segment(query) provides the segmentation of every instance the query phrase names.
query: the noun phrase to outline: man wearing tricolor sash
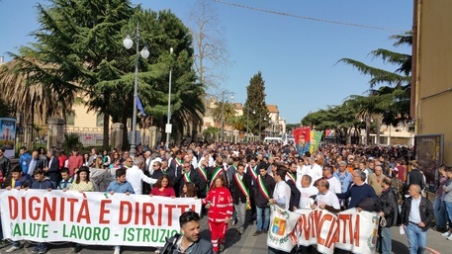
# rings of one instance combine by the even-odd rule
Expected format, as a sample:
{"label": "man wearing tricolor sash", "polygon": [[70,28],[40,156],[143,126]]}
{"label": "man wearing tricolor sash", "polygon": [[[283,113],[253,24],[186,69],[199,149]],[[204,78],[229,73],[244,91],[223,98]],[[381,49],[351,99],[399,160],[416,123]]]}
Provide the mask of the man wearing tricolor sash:
{"label": "man wearing tricolor sash", "polygon": [[[181,150],[177,150],[175,153],[175,158],[171,160],[169,168],[174,171],[177,172],[177,169],[183,166],[182,155],[182,154]],[[176,176],[177,178],[177,175]]]}
{"label": "man wearing tricolor sash", "polygon": [[238,172],[233,175],[233,179],[231,179],[231,188],[234,205],[235,210],[238,224],[238,230],[240,234],[243,234],[246,226],[245,220],[246,214],[246,210],[251,208],[250,205],[250,193],[249,191],[251,187],[251,180],[250,176],[244,173],[244,164],[238,164],[237,171]]}
{"label": "man wearing tricolor sash", "polygon": [[209,183],[209,180],[207,172],[208,172],[207,165],[208,162],[206,161],[202,161],[196,169],[197,172],[200,177],[200,183],[198,187],[198,195],[200,198],[204,198],[206,196],[207,192],[207,187]]}
{"label": "man wearing tricolor sash", "polygon": [[232,178],[233,180],[233,176],[236,172],[237,174],[237,168],[239,163],[239,159],[237,157],[233,157],[235,158],[232,158],[232,165],[229,166],[227,170],[227,176],[229,183],[228,182],[229,186],[231,183]]}
{"label": "man wearing tricolor sash", "polygon": [[258,174],[257,171],[256,159],[253,156],[249,162],[249,164],[246,169],[246,174],[250,175],[252,180],[252,184],[254,185],[254,183],[257,179]]}
{"label": "man wearing tricolor sash", "polygon": [[270,176],[265,168],[261,168],[259,171],[259,175],[257,180],[257,184],[253,185],[254,193],[254,197],[257,215],[256,219],[257,221],[257,231],[252,235],[256,236],[262,233],[267,233],[269,225],[270,219],[270,212],[269,201],[274,190],[275,186],[275,180]]}
{"label": "man wearing tricolor sash", "polygon": [[196,185],[194,186],[199,186],[201,181],[197,171],[193,170],[192,169],[193,165],[192,167],[190,160],[189,162],[188,160],[183,163],[183,166],[180,172],[180,176],[178,177],[176,181],[179,186],[178,190],[182,190],[183,186],[186,182],[192,182]]}
{"label": "man wearing tricolor sash", "polygon": [[297,168],[297,164],[294,162],[289,163],[289,168],[286,175],[285,180],[288,186],[290,187],[291,191],[290,207],[289,209],[290,211],[294,211],[299,208],[299,203],[301,196],[301,194],[297,186],[297,181],[296,176],[297,176],[296,172]]}

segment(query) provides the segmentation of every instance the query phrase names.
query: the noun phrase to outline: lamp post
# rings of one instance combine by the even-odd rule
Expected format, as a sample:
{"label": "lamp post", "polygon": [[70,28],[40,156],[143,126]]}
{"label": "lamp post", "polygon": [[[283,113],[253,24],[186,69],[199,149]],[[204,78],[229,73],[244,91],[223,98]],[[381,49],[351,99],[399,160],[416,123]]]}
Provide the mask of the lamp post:
{"label": "lamp post", "polygon": [[[254,109],[252,113],[253,113],[254,116],[256,113],[256,112]],[[255,141],[255,140],[254,137],[255,139],[254,133],[253,131],[253,141]],[[254,117],[253,116],[253,118],[254,118]],[[254,124],[253,125],[254,127]],[[254,128],[253,127],[253,129],[254,129]]]}
{"label": "lamp post", "polygon": [[[170,109],[171,105],[171,98],[172,72],[172,63],[171,66],[169,74],[169,82],[168,101],[168,106],[167,119],[167,123],[165,129],[166,135],[167,133],[166,140],[166,145],[165,143],[166,149],[170,149],[169,148],[170,135],[172,131],[172,126],[170,123],[171,117],[171,113]],[[171,56],[173,52],[173,48],[171,46],[170,50],[170,54]]]}
{"label": "lamp post", "polygon": [[[134,95],[133,105],[132,128],[132,132],[130,152],[130,156],[133,157],[136,155],[136,122],[137,111],[138,89],[138,73],[139,55],[145,59],[149,58],[149,52],[146,46],[144,46],[140,53],[139,48],[139,43],[140,37],[139,24],[137,24],[135,35],[136,43],[136,50],[135,69],[134,92],[133,97]],[[123,44],[127,50],[128,49],[132,48],[134,42],[129,34],[123,41]]]}

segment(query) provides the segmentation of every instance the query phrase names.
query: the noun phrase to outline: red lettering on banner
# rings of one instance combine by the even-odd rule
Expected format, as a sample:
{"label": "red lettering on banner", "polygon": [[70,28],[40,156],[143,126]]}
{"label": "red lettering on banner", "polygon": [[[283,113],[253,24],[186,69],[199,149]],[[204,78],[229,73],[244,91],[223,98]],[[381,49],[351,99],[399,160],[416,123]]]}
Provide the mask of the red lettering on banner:
{"label": "red lettering on banner", "polygon": [[[338,230],[342,231],[342,235],[343,241],[342,241],[345,245],[346,241],[346,233],[348,232],[350,237],[349,236],[350,241],[352,241],[353,235],[353,230],[352,221],[351,219],[352,215],[350,214],[338,214],[338,218],[343,221],[343,226],[342,230],[340,229]],[[348,231],[347,229],[347,224],[348,226]]]}
{"label": "red lettering on banner", "polygon": [[162,204],[159,204],[158,207],[158,212],[157,217],[158,215],[157,219],[158,217],[158,226],[161,226],[162,224]]}
{"label": "red lettering on banner", "polygon": [[18,201],[15,197],[11,196],[8,196],[8,204],[9,209],[10,219],[13,220],[17,219],[18,215]]}
{"label": "red lettering on banner", "polygon": [[135,203],[135,207],[134,211],[135,219],[134,221],[135,225],[138,225],[141,212],[140,205],[139,207],[140,203],[136,202]]}
{"label": "red lettering on banner", "polygon": [[87,224],[89,224],[91,223],[90,216],[89,208],[87,199],[83,199],[78,215],[77,220],[78,223],[80,223],[83,218],[85,220]]}
{"label": "red lettering on banner", "polygon": [[108,199],[103,199],[102,201],[101,199],[100,206],[99,223],[100,224],[109,224],[110,222],[110,220],[105,218],[105,216],[110,214],[110,209],[107,209],[106,206],[107,204],[111,204],[112,202],[112,200]]}
{"label": "red lettering on banner", "polygon": [[[60,209],[59,213],[60,215],[59,219],[60,221],[64,221],[65,215],[64,217],[65,213],[65,202],[61,202],[60,205]],[[62,200],[64,200],[63,198]]]}
{"label": "red lettering on banner", "polygon": [[332,217],[331,214],[324,214],[320,219],[318,224],[317,225],[317,240],[318,244],[326,246],[325,241],[326,239],[321,238],[321,234],[323,226],[323,224],[327,221],[332,221]]}
{"label": "red lettering on banner", "polygon": [[172,226],[172,210],[177,207],[175,206],[177,205],[165,204],[165,208],[169,209],[168,210],[168,220],[167,218],[168,222],[168,226]]}
{"label": "red lettering on banner", "polygon": [[[34,207],[33,204],[35,204],[35,203],[39,205],[41,203],[41,199],[38,197],[30,197],[28,201],[28,206],[30,210],[29,213],[30,219],[34,220],[38,220],[39,219],[41,210],[40,211],[39,207]],[[35,211],[35,213],[32,212]],[[24,210],[25,212],[25,209]]]}
{"label": "red lettering on banner", "polygon": [[331,217],[331,223],[330,228],[328,232],[328,236],[327,237],[325,246],[330,249],[335,242],[337,242],[338,238],[337,235],[339,230],[337,226],[338,222],[337,217],[330,214],[326,215]]}
{"label": "red lettering on banner", "polygon": [[354,236],[352,240],[353,240],[353,244],[357,247],[359,247],[360,231],[360,216],[358,213],[356,216],[355,226],[355,230],[353,236]]}
{"label": "red lettering on banner", "polygon": [[43,208],[43,213],[42,220],[45,221],[48,215],[50,220],[53,221],[57,220],[56,219],[56,214],[57,200],[56,198],[50,198],[50,199],[45,197],[44,199]]}
{"label": "red lettering on banner", "polygon": [[75,207],[74,207],[76,202],[78,202],[78,199],[74,198],[67,198],[67,203],[68,201],[69,205],[70,222],[74,222],[75,221],[74,217],[75,213]]}
{"label": "red lettering on banner", "polygon": [[299,228],[299,232],[301,232],[304,236],[306,241],[310,239],[310,235],[311,225],[309,222],[309,218],[306,214],[302,214],[299,219],[298,222]]}
{"label": "red lettering on banner", "polygon": [[310,214],[310,218],[312,215],[311,221],[312,225],[311,236],[313,237],[317,237],[317,233],[319,229],[318,230],[319,226],[320,219],[321,217],[323,212],[320,210],[315,210]]}
{"label": "red lettering on banner", "polygon": [[21,212],[22,211],[21,215],[22,215],[21,219],[25,219],[26,217],[27,205],[25,197],[23,197],[21,198],[22,202],[21,205],[22,203],[21,210],[22,208]]}
{"label": "red lettering on banner", "polygon": [[[142,216],[143,216],[142,220],[142,224],[144,225],[148,225],[147,222],[148,221],[149,221],[151,227],[152,226],[154,225],[154,221],[152,215],[153,217],[154,211],[154,205],[151,203],[143,203]],[[149,212],[148,210],[149,208]],[[149,219],[147,220],[145,219]]]}
{"label": "red lettering on banner", "polygon": [[[132,218],[132,210],[133,206],[130,202],[126,201],[120,201],[119,212],[119,224],[128,224],[131,222]],[[128,210],[126,212],[127,218],[124,218],[124,208]]]}

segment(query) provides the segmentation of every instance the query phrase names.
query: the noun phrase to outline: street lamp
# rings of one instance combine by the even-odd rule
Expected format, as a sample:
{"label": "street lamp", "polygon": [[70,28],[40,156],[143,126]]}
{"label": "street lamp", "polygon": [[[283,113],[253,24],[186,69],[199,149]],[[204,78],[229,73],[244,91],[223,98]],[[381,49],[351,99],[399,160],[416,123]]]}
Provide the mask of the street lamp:
{"label": "street lamp", "polygon": [[[254,116],[256,113],[256,112],[254,109],[252,113],[253,113]],[[253,130],[253,142],[254,140],[254,135],[255,135]],[[254,123],[253,126],[254,127]],[[253,118],[254,118],[254,117],[253,116]],[[255,128],[253,128],[253,129],[254,129]]]}
{"label": "street lamp", "polygon": [[[134,92],[133,112],[132,121],[132,132],[130,152],[130,156],[133,157],[136,155],[136,118],[137,114],[138,84],[138,71],[139,55],[145,59],[149,57],[150,53],[145,45],[140,53],[139,48],[139,38],[140,40],[139,24],[137,24],[135,35],[136,43],[136,50],[135,69]],[[134,42],[129,34],[123,41],[123,44],[127,50],[128,49],[132,48]]]}
{"label": "street lamp", "polygon": [[[171,114],[170,108],[171,106],[171,90],[172,72],[172,63],[171,66],[169,76],[169,82],[168,101],[168,107],[167,118],[167,122],[165,130],[166,134],[167,132],[166,141],[166,149],[169,149],[169,144],[170,136],[172,129],[172,125],[170,124]],[[170,50],[170,54],[171,56],[173,52],[173,48],[171,46]]]}

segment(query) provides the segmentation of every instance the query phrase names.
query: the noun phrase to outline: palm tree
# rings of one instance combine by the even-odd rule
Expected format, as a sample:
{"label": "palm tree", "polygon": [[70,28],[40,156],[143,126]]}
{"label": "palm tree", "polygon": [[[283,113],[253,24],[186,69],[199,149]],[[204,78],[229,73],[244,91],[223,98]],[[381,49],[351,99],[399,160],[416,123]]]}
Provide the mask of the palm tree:
{"label": "palm tree", "polygon": [[[372,115],[377,121],[377,145],[379,141],[380,132],[379,127],[382,120],[386,124],[396,125],[401,121],[409,120],[411,76],[411,55],[399,53],[384,49],[378,49],[369,53],[374,57],[381,58],[385,63],[389,63],[400,66],[393,72],[373,67],[356,60],[345,58],[338,61],[351,65],[356,68],[363,74],[372,76],[368,83],[370,88],[368,91],[369,97],[358,96],[354,95],[349,97],[348,103],[357,106],[358,110],[356,117],[360,119],[371,119]],[[412,33],[408,32],[404,34],[390,37],[396,40],[394,46],[405,44],[411,45],[412,41]],[[369,123],[366,122],[366,135],[369,139],[368,127]],[[390,86],[381,86],[375,89],[377,85],[386,84]]]}
{"label": "palm tree", "polygon": [[[71,111],[75,96],[63,96],[56,90],[44,83],[30,83],[29,80],[36,78],[37,72],[25,72],[17,71],[26,68],[26,62],[30,62],[43,69],[45,65],[37,60],[24,56],[21,60],[15,59],[0,67],[0,98],[16,109],[16,112],[20,112],[24,123],[30,126],[36,121],[35,117],[44,122],[51,117],[58,117],[63,118]],[[27,133],[26,137],[31,137],[31,133]],[[28,139],[26,142],[32,141]],[[31,131],[31,128],[26,128]]]}

